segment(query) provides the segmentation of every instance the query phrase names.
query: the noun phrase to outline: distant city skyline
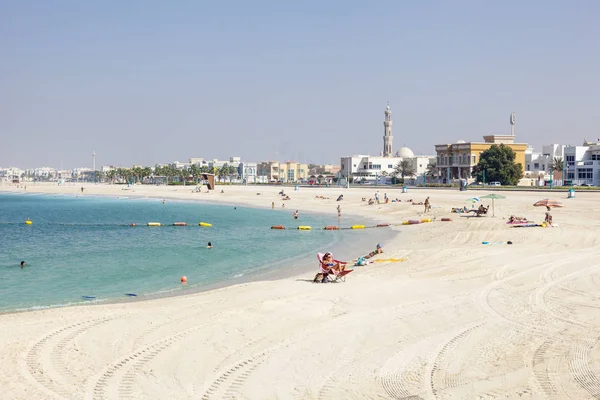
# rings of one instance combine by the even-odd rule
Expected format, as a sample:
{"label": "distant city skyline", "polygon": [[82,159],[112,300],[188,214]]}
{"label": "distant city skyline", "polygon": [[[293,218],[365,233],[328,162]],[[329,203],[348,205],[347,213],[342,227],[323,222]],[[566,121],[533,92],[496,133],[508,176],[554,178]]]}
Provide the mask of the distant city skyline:
{"label": "distant city skyline", "polygon": [[210,3],[186,1],[172,3],[150,0],[143,2],[5,2],[0,9],[0,80],[0,166],[69,168],[92,166],[92,152],[96,151],[96,166],[168,163],[195,157],[225,159],[236,155],[247,161],[285,160],[321,164],[339,164],[341,155],[381,153],[382,146],[382,117],[388,100],[394,114],[393,153],[406,144],[416,154],[434,154],[434,144],[476,140],[489,133],[511,133],[507,117],[514,111],[517,116],[516,140],[538,148],[553,143],[580,145],[584,139],[600,137],[600,75],[600,56],[595,38],[600,37],[600,3],[584,0],[573,3],[550,1],[487,3],[465,2],[325,2],[246,2]]}

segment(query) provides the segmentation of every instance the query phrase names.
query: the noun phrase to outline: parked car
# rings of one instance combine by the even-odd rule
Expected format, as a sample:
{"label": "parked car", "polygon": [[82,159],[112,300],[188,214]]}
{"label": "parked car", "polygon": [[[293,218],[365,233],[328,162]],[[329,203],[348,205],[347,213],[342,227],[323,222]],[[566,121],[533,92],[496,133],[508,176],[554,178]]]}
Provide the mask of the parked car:
{"label": "parked car", "polygon": [[497,181],[492,181],[494,182],[489,182],[489,186],[501,186],[501,183]]}
{"label": "parked car", "polygon": [[470,186],[479,186],[482,184],[479,182],[473,182],[468,185]]}

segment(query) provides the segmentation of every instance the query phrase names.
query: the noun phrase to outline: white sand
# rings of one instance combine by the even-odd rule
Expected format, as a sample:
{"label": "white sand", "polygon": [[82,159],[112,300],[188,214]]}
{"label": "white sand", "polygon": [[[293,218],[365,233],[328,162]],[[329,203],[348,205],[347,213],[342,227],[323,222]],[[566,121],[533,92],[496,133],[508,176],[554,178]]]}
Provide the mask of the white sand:
{"label": "white sand", "polygon": [[[266,282],[256,282],[185,296],[132,303],[76,307],[0,315],[0,399],[115,399],[119,398],[174,399],[591,399],[600,397],[600,290],[598,194],[578,192],[576,199],[567,200],[565,193],[550,193],[568,206],[552,212],[558,228],[509,228],[502,217],[515,214],[541,222],[545,210],[532,207],[534,201],[550,196],[546,193],[504,193],[508,199],[495,201],[496,217],[466,218],[449,212],[450,207],[466,205],[465,198],[484,193],[441,190],[411,190],[407,195],[387,189],[388,196],[421,201],[431,195],[435,222],[395,228],[404,231],[379,258],[408,257],[404,263],[377,263],[355,269],[345,283],[317,284],[307,283],[315,274]],[[332,188],[291,190],[287,209],[335,212],[337,194],[344,193],[343,212],[363,215],[394,224],[420,215],[422,207],[402,203],[368,206],[359,198],[372,196],[374,190]],[[269,208],[281,188],[225,187],[225,193],[197,194],[183,188],[136,187],[134,192],[122,191],[120,186],[86,185],[86,193],[231,201]],[[80,185],[66,186],[38,186],[34,190],[49,193],[77,193]],[[315,194],[329,195],[330,200],[316,200]],[[511,240],[515,244],[481,244]],[[454,222],[439,222],[440,217],[452,217]],[[0,190],[18,190],[4,185]]]}

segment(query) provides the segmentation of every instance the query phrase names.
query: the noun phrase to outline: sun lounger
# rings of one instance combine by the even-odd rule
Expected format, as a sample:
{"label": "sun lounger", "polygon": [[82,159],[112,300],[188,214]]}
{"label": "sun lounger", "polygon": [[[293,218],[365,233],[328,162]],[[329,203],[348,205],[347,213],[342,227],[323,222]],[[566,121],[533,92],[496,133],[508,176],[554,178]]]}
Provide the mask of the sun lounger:
{"label": "sun lounger", "polygon": [[[318,252],[317,257],[319,261],[320,272],[316,275],[314,280],[315,282],[319,281],[318,277],[321,276],[321,283],[330,282],[345,281],[345,276],[354,270],[345,269],[341,271],[331,268],[324,264],[323,260],[324,254]],[[336,263],[340,263],[345,264],[344,262],[334,259],[333,261]],[[329,277],[332,275],[333,279]]]}

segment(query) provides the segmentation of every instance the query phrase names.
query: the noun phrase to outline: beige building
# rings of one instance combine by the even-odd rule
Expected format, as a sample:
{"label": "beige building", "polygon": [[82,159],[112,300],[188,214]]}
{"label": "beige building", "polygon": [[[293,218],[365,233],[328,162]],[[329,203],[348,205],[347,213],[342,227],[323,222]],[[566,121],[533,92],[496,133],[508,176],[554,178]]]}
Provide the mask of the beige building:
{"label": "beige building", "polygon": [[460,140],[453,144],[443,144],[435,145],[435,149],[437,154],[437,161],[436,166],[438,171],[438,175],[448,181],[455,179],[467,179],[471,177],[473,167],[478,164],[480,155],[483,151],[487,150],[493,145],[503,144],[513,150],[516,154],[515,162],[520,163],[523,169],[525,168],[525,152],[528,146],[528,144],[514,143],[514,136],[508,135],[488,135],[483,137],[484,142],[467,142]]}
{"label": "beige building", "polygon": [[293,183],[299,181],[308,179],[308,165],[295,162],[296,161],[287,161],[283,163],[276,161],[269,161],[265,162],[257,163],[257,175],[261,177],[264,176],[267,181],[272,182],[276,182]]}

